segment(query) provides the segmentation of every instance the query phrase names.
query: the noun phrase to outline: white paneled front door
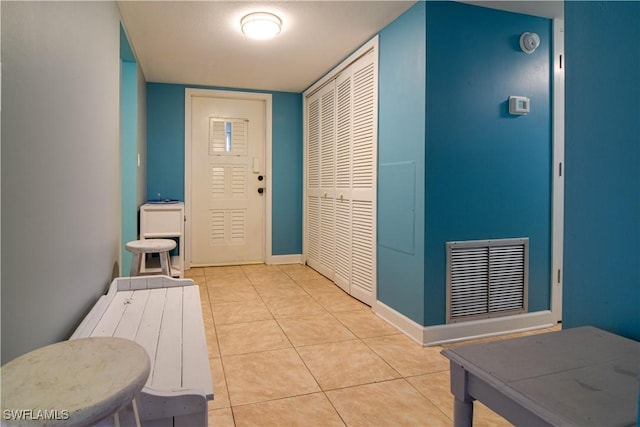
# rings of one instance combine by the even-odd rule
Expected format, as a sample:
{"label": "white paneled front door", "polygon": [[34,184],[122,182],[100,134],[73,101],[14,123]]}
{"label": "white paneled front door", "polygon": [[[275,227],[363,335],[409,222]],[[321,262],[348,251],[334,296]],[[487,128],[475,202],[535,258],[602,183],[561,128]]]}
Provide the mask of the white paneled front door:
{"label": "white paneled front door", "polygon": [[266,179],[265,170],[265,102],[261,100],[249,100],[201,97],[191,97],[192,147],[191,151],[192,183],[191,213],[192,217],[191,264],[195,266],[254,263],[264,261],[264,223]]}

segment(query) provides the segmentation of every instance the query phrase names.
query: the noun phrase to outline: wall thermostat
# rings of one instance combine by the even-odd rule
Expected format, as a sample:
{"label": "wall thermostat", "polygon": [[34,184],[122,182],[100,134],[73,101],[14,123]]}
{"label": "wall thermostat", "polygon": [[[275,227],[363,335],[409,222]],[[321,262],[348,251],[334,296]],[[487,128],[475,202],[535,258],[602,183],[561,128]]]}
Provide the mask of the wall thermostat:
{"label": "wall thermostat", "polygon": [[525,115],[530,112],[530,99],[526,97],[522,96],[509,96],[509,113],[513,115]]}

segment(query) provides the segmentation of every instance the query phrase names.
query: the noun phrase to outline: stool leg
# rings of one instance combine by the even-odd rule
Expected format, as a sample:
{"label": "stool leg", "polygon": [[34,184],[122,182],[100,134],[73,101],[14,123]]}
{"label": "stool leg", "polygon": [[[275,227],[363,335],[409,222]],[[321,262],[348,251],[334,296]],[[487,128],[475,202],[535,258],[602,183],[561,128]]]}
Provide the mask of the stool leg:
{"label": "stool leg", "polygon": [[167,265],[167,276],[172,277],[172,271],[171,256],[169,252],[166,252],[165,255],[166,255]]}
{"label": "stool leg", "polygon": [[98,423],[96,427],[100,426],[101,427],[105,426],[116,427],[134,427],[141,427],[140,415],[137,406],[136,400],[134,397],[131,402],[127,404],[120,408],[117,412],[113,414],[113,423]]}
{"label": "stool leg", "polygon": [[137,253],[133,253],[133,256],[130,271],[130,276],[134,277],[140,275],[140,273],[142,258],[143,254],[136,252]]}
{"label": "stool leg", "polygon": [[135,397],[132,401],[132,404],[134,415],[136,426],[137,427],[141,427],[140,418],[139,419],[139,414],[136,402],[136,401]]}
{"label": "stool leg", "polygon": [[167,276],[172,277],[172,270],[171,257],[169,252],[167,252],[165,253],[167,265]]}
{"label": "stool leg", "polygon": [[160,258],[162,273],[164,275],[171,277],[171,266],[169,256],[169,252],[164,251],[159,254]]}

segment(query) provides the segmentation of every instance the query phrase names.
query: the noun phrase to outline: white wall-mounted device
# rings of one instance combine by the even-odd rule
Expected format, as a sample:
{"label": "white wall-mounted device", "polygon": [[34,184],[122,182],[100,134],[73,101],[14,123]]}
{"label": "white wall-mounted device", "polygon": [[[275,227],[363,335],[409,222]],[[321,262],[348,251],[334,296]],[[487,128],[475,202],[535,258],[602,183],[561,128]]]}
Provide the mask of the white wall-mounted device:
{"label": "white wall-mounted device", "polygon": [[524,53],[530,54],[534,52],[540,44],[540,36],[536,33],[526,32],[521,34],[519,41],[521,49]]}
{"label": "white wall-mounted device", "polygon": [[513,115],[525,115],[530,112],[530,99],[526,97],[522,96],[509,96],[509,113]]}

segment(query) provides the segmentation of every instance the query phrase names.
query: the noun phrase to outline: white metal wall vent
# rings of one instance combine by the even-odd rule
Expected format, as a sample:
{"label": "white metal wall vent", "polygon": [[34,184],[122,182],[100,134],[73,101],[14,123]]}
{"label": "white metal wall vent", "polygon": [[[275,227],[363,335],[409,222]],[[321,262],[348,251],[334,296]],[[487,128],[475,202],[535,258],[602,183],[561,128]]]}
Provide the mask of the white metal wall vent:
{"label": "white metal wall vent", "polygon": [[528,312],[528,257],[529,238],[508,239],[454,242],[446,242],[446,276],[447,298],[446,314],[448,323],[504,316]]}

